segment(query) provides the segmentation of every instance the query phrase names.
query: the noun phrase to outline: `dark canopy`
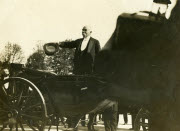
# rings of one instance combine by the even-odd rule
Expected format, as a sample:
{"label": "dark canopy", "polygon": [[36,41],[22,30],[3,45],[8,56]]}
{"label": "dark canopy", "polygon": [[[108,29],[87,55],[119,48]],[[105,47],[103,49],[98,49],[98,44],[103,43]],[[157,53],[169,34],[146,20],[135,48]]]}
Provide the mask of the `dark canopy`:
{"label": "dark canopy", "polygon": [[176,131],[180,130],[179,122],[180,123],[180,77],[180,14],[179,16],[180,9],[180,5],[179,0],[177,4],[173,10],[170,19],[161,18],[154,16],[146,17],[135,14],[124,14],[118,17],[116,28],[114,32],[102,51],[101,51],[96,59],[95,69],[97,73],[106,78],[111,84],[109,88],[108,95],[112,97],[119,97],[119,103],[133,101],[135,105],[136,104],[148,105],[152,113],[151,120],[151,131],[169,131],[171,130]]}

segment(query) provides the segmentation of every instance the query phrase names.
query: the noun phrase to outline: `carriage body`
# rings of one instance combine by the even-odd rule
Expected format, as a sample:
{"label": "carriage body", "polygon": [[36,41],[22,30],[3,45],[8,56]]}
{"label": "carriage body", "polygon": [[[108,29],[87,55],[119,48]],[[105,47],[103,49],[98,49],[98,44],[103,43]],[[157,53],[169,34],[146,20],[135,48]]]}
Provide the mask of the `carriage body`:
{"label": "carriage body", "polygon": [[106,88],[105,83],[102,79],[97,77],[98,76],[84,75],[58,75],[41,71],[26,69],[25,68],[24,72],[19,75],[19,76],[27,79],[33,82],[40,89],[43,94],[47,96],[47,97],[51,102],[51,106],[57,110],[58,110],[58,112],[62,113],[64,117],[70,115],[74,114],[79,114],[83,115],[93,110],[104,97],[103,93]]}

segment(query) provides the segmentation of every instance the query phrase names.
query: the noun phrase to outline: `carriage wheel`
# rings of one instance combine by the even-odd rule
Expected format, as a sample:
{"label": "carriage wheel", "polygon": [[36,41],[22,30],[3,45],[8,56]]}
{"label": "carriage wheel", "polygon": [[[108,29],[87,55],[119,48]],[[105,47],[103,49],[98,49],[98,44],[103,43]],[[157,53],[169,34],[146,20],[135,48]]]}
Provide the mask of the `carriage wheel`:
{"label": "carriage wheel", "polygon": [[140,131],[142,129],[144,131],[149,131],[149,126],[150,116],[150,112],[144,108],[141,108],[138,113],[135,119],[134,123],[135,131]]}
{"label": "carriage wheel", "polygon": [[43,131],[46,123],[47,110],[46,109],[45,101],[41,93],[37,87],[31,82],[26,79],[19,77],[14,77],[6,79],[0,83],[0,131],[7,130],[16,130],[16,131],[20,130],[24,131],[30,128],[31,130],[36,131]]}

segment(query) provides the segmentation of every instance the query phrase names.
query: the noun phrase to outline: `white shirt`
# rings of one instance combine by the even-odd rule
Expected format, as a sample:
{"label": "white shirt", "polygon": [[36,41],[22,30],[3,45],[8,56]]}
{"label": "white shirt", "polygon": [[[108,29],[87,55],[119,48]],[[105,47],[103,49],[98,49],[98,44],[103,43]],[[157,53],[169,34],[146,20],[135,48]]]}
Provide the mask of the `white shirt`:
{"label": "white shirt", "polygon": [[81,45],[81,51],[82,51],[86,48],[90,38],[90,36],[89,36],[85,38],[84,38]]}

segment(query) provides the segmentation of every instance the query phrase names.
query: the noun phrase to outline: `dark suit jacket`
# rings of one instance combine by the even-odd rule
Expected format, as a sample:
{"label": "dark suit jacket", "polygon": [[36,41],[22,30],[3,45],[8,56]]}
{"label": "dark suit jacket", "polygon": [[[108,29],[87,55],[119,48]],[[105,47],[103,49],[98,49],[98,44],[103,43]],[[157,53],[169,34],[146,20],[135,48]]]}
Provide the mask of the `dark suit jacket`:
{"label": "dark suit jacket", "polygon": [[81,51],[81,46],[83,39],[83,38],[75,40],[76,41],[67,42],[63,42],[60,46],[60,47],[65,48],[75,48],[74,63],[74,73],[77,74],[92,73],[94,70],[94,61],[95,57],[100,50],[100,45],[99,41],[91,37],[90,37],[89,41],[87,45],[87,46],[84,51]]}

